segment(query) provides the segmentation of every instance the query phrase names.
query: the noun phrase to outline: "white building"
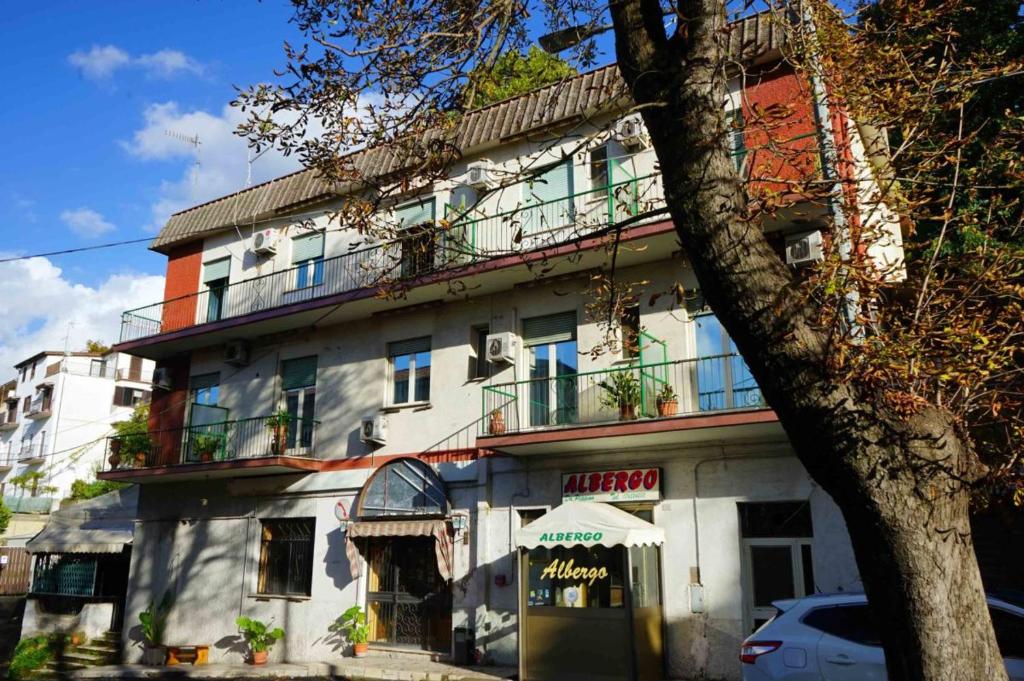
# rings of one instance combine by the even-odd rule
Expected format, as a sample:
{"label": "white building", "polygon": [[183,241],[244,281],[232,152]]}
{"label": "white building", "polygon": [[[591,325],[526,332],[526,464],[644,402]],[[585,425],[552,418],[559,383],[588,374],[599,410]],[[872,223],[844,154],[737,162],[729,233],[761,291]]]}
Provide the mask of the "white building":
{"label": "white building", "polygon": [[[638,341],[634,350],[591,355],[604,334],[587,312],[594,269],[609,266],[601,230],[661,205],[660,174],[643,136],[607,125],[619,117],[614,65],[467,114],[457,133],[463,157],[446,180],[412,190],[382,210],[381,218],[414,230],[392,243],[371,242],[327,217],[344,199],[306,170],[173,215],[151,247],[168,256],[166,300],[124,314],[119,349],[158,363],[149,436],[112,441],[111,466],[100,477],[141,484],[126,622],[169,589],[176,595],[166,632],[168,645],[211,644],[211,661],[242,661],[231,641],[239,614],[274,622],[287,632],[272,659],[331,662],[346,648],[327,626],[356,603],[370,612],[372,646],[420,650],[522,666],[524,678],[739,678],[738,643],[771,612],[772,599],[858,587],[858,576],[842,518],[832,500],[810,480],[723,329],[695,294],[688,302],[652,292],[698,288],[671,223],[662,216],[635,220],[622,231],[616,278],[644,282],[645,292],[615,326]],[[660,552],[544,545],[521,553],[517,530],[569,500],[612,502],[637,517],[660,541]],[[781,65],[736,84],[727,109],[785,103],[801,115],[779,143],[805,149],[809,168],[821,160],[807,139],[819,133],[801,77]],[[821,206],[805,205],[765,226],[780,251],[826,225]],[[738,44],[755,46],[756,61],[778,65],[778,39],[754,16],[737,31]],[[600,562],[608,577],[584,586],[545,571],[545,561]],[[770,152],[744,153],[744,135],[737,135],[735,155],[744,171],[779,178]],[[638,621],[649,615],[641,642],[651,666],[630,670],[625,623]],[[381,296],[376,282],[382,271],[408,285],[403,297]],[[619,410],[601,383],[636,388],[627,410]],[[355,158],[369,174],[394,169],[371,149]],[[442,232],[428,229],[454,206],[476,206]],[[552,640],[575,674],[540,658]],[[890,223],[884,258],[900,258],[898,226]],[[541,176],[498,187],[493,178],[521,177],[525,167]],[[281,409],[290,415],[282,428],[271,417]]]}
{"label": "white building", "polygon": [[102,353],[43,351],[15,365],[16,377],[4,385],[0,397],[0,488],[5,496],[29,496],[33,491],[14,487],[10,480],[24,473],[36,471],[42,474],[37,486],[37,496],[53,498],[54,503],[69,494],[71,483],[77,479],[92,479],[95,471],[101,467],[106,437],[113,433],[112,423],[129,419],[135,406],[150,399],[153,361],[120,353]]}

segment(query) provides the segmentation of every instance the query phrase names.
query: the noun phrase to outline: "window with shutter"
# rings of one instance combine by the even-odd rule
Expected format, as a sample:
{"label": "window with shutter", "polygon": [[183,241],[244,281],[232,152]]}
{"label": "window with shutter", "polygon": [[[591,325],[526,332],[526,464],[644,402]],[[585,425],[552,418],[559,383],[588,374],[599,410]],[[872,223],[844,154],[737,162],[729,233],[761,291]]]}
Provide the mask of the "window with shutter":
{"label": "window with shutter", "polygon": [[390,395],[392,405],[430,401],[431,340],[429,336],[390,343],[388,349],[391,388]]}
{"label": "window with shutter", "polygon": [[572,223],[574,219],[572,164],[568,160],[545,168],[523,184],[524,202],[529,207],[522,210],[522,230],[524,235],[538,233],[562,227]]}
{"label": "window with shutter", "polygon": [[296,288],[304,288],[323,284],[324,262],[324,234],[320,232],[300,235],[292,239],[292,264],[296,267],[295,284]]}
{"label": "window with shutter", "polygon": [[576,311],[568,311],[562,313],[525,319],[523,323],[523,337],[529,363],[530,379],[530,423],[535,426],[571,424],[577,421],[577,385],[578,363],[576,333]]}
{"label": "window with shutter", "polygon": [[401,248],[400,276],[404,278],[418,276],[432,271],[435,263],[436,245],[437,234],[433,228],[435,217],[435,200],[431,198],[396,208],[394,212],[400,232]]}
{"label": "window with shutter", "polygon": [[290,416],[286,447],[293,454],[300,455],[312,447],[313,429],[315,415],[316,381],[318,359],[316,355],[286,360],[282,364],[282,388],[284,400],[284,408]]}

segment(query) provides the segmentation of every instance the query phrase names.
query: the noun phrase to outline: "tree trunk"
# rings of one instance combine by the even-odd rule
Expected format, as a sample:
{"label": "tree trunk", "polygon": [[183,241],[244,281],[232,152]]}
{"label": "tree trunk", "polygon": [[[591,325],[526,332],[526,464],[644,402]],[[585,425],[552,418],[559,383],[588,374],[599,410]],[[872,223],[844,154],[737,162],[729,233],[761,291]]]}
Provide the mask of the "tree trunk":
{"label": "tree trunk", "polygon": [[844,514],[871,607],[882,634],[891,679],[1006,679],[1005,669],[997,649],[970,536],[967,485],[979,475],[980,465],[946,413],[929,408],[909,416],[890,413],[861,388],[836,381],[828,372],[829,339],[815,324],[816,312],[797,289],[799,283],[766,241],[759,221],[747,219],[745,191],[729,156],[724,109],[728,79],[722,46],[726,39],[722,0],[679,0],[680,30],[670,38],[665,34],[662,10],[657,0],[619,0],[610,3],[619,69],[641,111],[661,166],[666,202],[687,257],[710,306],[738,346],[809,474],[832,496]]}

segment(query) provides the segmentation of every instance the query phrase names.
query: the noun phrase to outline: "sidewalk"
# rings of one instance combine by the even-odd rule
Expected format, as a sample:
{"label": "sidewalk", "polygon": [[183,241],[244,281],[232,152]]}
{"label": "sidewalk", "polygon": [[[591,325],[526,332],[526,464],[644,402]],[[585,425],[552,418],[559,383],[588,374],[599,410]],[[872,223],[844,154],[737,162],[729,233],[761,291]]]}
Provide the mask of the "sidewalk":
{"label": "sidewalk", "polygon": [[287,679],[307,678],[324,679],[336,678],[352,681],[502,681],[515,677],[517,669],[504,667],[463,667],[425,660],[381,657],[343,658],[333,663],[278,663],[256,666],[245,664],[213,664],[200,666],[184,665],[153,667],[138,665],[119,665],[89,668],[73,672],[70,678],[79,679]]}

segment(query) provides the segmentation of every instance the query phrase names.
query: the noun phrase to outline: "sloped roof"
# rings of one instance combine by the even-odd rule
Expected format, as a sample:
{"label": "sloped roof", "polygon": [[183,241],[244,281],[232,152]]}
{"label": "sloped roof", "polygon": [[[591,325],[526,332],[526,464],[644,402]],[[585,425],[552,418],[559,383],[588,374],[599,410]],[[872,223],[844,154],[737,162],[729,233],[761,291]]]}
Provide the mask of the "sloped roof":
{"label": "sloped roof", "polygon": [[137,510],[139,489],[136,484],[61,509],[51,515],[44,529],[25,544],[31,553],[118,553],[133,541],[134,522]]}
{"label": "sloped roof", "polygon": [[[516,138],[531,132],[567,123],[610,106],[628,92],[614,63],[520,95],[468,112],[461,119],[454,133],[455,144],[466,156],[480,146]],[[321,202],[339,194],[314,169],[304,169],[188,209],[172,215],[150,246],[153,250],[164,252],[171,247],[223,229],[283,214],[300,205]],[[781,48],[785,36],[768,14],[762,13],[734,22],[729,35],[729,53],[734,60],[747,62]],[[352,153],[348,158],[361,177],[384,177],[401,169],[400,160],[392,148],[376,147]]]}

